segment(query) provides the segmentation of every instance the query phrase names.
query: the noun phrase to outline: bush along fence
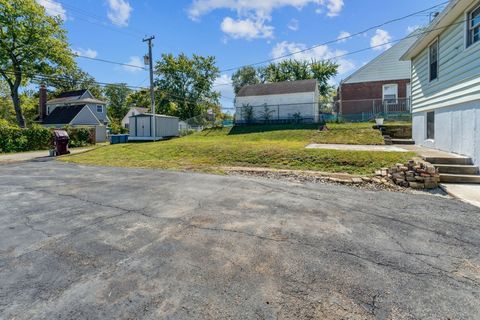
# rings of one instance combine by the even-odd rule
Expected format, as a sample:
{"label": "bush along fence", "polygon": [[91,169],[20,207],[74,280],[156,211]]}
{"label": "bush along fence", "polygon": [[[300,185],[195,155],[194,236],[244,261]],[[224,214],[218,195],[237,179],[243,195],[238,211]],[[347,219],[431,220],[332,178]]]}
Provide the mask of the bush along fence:
{"label": "bush along fence", "polygon": [[438,170],[432,165],[426,162],[411,160],[406,164],[398,164],[395,166],[377,171],[375,175],[391,179],[396,185],[407,188],[409,187],[415,189],[434,189],[439,186],[440,178]]}
{"label": "bush along fence", "polygon": [[[53,129],[46,128],[38,126],[34,126],[24,129],[11,126],[0,126],[0,153],[21,152],[43,150],[47,150],[52,148],[53,134]],[[83,128],[64,128],[68,133],[70,137],[69,147],[81,147],[95,144],[95,129]]]}

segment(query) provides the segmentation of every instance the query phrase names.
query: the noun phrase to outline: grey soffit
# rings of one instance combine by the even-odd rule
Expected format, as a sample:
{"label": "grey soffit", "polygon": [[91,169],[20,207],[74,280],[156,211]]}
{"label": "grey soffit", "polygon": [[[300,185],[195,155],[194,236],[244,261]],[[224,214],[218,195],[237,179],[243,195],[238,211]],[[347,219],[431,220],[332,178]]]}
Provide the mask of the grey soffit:
{"label": "grey soffit", "polygon": [[317,82],[314,78],[313,80],[287,81],[283,82],[263,84],[253,85],[249,85],[242,87],[236,97],[257,96],[273,95],[284,94],[300,93],[309,92],[316,92]]}
{"label": "grey soffit", "polygon": [[43,124],[69,124],[78,114],[85,106],[86,105],[76,105],[74,106],[70,106],[58,107],[53,110],[47,117],[43,122]]}

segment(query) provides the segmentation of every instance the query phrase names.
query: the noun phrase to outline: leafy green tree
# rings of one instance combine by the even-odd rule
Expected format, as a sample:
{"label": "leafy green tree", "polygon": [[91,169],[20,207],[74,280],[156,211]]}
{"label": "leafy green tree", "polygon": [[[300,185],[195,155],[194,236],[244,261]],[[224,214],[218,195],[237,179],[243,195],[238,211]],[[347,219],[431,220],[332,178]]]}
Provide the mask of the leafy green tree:
{"label": "leafy green tree", "polygon": [[172,102],[176,105],[175,115],[183,119],[188,119],[199,115],[205,112],[213,105],[218,105],[220,94],[212,89],[214,82],[219,75],[219,70],[215,64],[216,62],[214,57],[206,57],[194,55],[190,58],[182,53],[176,57],[171,54],[164,54],[161,60],[156,62],[155,69],[156,78],[155,81],[158,93],[162,98],[159,107]]}
{"label": "leafy green tree", "polygon": [[67,40],[66,33],[62,26],[62,20],[57,17],[51,17],[46,15],[44,7],[40,5],[34,0],[0,0],[0,74],[8,85],[16,116],[17,123],[21,127],[25,127],[25,119],[23,114],[19,92],[20,86],[37,75],[53,74],[55,69],[62,66],[68,69],[76,65]]}
{"label": "leafy green tree", "polygon": [[42,80],[50,87],[54,87],[58,93],[77,90],[87,89],[98,99],[103,99],[103,93],[102,89],[96,82],[94,77],[83,71],[79,67],[75,67],[68,70],[65,68],[60,68],[56,70],[55,75],[51,77],[47,80]]}
{"label": "leafy green tree", "polygon": [[327,95],[331,87],[327,82],[338,73],[338,66],[336,63],[328,61],[319,61],[313,60],[309,62],[301,60],[285,60],[278,63],[272,63],[265,67],[259,68],[258,72],[262,82],[270,83],[275,82],[290,81],[314,79],[318,80],[319,90],[321,95]]}
{"label": "leafy green tree", "polygon": [[126,100],[126,105],[127,103],[128,108],[136,107],[145,108],[150,108],[151,103],[150,100],[150,92],[147,90],[142,90],[138,91],[132,91],[128,96]]}
{"label": "leafy green tree", "polygon": [[232,80],[235,94],[238,94],[241,88],[247,85],[252,85],[259,84],[261,81],[260,77],[259,77],[257,69],[251,66],[245,66],[236,71],[232,76]]}
{"label": "leafy green tree", "polygon": [[129,107],[127,103],[128,97],[132,91],[126,84],[122,83],[123,84],[113,84],[107,85],[104,89],[104,93],[107,99],[108,105],[108,114],[110,118],[114,121],[119,122],[128,113]]}

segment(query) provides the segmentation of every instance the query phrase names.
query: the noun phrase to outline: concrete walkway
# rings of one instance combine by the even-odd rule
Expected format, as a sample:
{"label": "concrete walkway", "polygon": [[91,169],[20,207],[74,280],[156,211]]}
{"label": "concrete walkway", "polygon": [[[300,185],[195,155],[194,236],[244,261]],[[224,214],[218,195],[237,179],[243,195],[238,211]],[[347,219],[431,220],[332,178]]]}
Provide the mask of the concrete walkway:
{"label": "concrete walkway", "polygon": [[428,148],[417,145],[395,145],[396,147],[400,147],[407,150],[412,152],[416,152],[418,154],[423,157],[447,157],[460,158],[464,158],[466,157],[458,154],[456,154],[447,152],[435,149]]}
{"label": "concrete walkway", "polygon": [[388,145],[358,145],[336,144],[311,144],[306,147],[308,149],[321,149],[334,150],[357,151],[372,151],[393,152],[410,152],[403,147]]}
{"label": "concrete walkway", "polygon": [[[21,162],[34,160],[44,158],[49,158],[49,150],[41,150],[43,151],[38,151],[19,153],[4,154],[0,155],[0,163],[6,163]],[[76,154],[92,150],[96,148],[95,145],[94,147],[90,147],[70,149],[71,154]]]}
{"label": "concrete walkway", "polygon": [[441,188],[450,195],[472,205],[480,208],[480,185],[472,184],[441,184]]}

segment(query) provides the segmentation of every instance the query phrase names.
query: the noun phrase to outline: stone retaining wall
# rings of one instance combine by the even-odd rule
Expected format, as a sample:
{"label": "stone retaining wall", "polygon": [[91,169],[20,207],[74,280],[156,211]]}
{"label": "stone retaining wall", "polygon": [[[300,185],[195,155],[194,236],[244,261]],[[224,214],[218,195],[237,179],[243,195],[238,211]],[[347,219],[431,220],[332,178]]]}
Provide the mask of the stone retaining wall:
{"label": "stone retaining wall", "polygon": [[396,185],[407,188],[409,187],[415,189],[433,189],[438,188],[440,180],[439,172],[432,164],[420,161],[411,160],[406,164],[397,164],[397,165],[387,169],[383,169],[376,172],[377,176],[387,177],[393,181]]}

